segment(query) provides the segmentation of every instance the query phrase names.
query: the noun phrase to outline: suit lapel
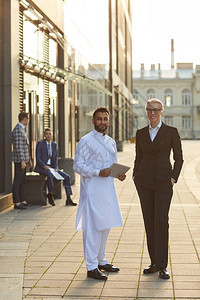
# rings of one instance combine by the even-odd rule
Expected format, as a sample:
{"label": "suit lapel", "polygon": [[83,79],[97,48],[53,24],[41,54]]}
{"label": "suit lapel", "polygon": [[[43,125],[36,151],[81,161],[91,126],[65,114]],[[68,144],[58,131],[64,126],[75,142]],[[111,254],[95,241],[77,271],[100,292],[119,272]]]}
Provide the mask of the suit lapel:
{"label": "suit lapel", "polygon": [[145,139],[147,142],[150,148],[152,148],[156,153],[157,151],[157,150],[154,145],[152,141],[151,142],[151,138],[149,132],[149,127],[148,125],[145,129],[144,133],[145,137]]}
{"label": "suit lapel", "polygon": [[52,142],[51,143],[52,153],[52,157],[55,151],[55,144]]}
{"label": "suit lapel", "polygon": [[153,144],[156,144],[160,139],[161,138],[162,138],[167,128],[167,127],[162,121],[162,124],[154,140],[153,139]]}
{"label": "suit lapel", "polygon": [[149,132],[149,127],[148,125],[145,129],[145,133],[144,131],[145,135],[145,137],[148,143],[152,144],[152,143]]}
{"label": "suit lapel", "polygon": [[43,141],[44,147],[47,155],[48,157],[48,151],[46,139],[44,139]]}
{"label": "suit lapel", "polygon": [[156,147],[156,144],[160,142],[159,141],[163,136],[167,127],[162,121],[162,124],[156,136],[153,141],[154,142],[152,142],[149,132],[149,127],[148,125],[145,129],[145,136],[146,140],[150,146],[153,150],[153,151],[157,153],[158,151]]}

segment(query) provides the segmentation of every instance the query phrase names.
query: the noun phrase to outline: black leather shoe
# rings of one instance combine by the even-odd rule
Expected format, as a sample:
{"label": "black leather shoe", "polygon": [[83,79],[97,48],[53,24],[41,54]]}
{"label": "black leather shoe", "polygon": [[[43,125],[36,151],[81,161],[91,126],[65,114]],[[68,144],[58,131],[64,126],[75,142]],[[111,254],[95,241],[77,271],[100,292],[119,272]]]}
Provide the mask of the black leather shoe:
{"label": "black leather shoe", "polygon": [[162,279],[169,279],[170,277],[169,273],[165,268],[161,268],[159,272],[159,277]]}
{"label": "black leather shoe", "polygon": [[26,202],[22,202],[23,206],[26,207],[30,207],[30,204]]}
{"label": "black leather shoe", "polygon": [[75,203],[71,200],[73,199],[67,199],[66,201],[66,205],[76,206],[78,204],[76,203]]}
{"label": "black leather shoe", "polygon": [[21,209],[26,209],[26,207],[21,203],[18,205],[15,204],[14,207],[14,209],[18,209],[23,210]]}
{"label": "black leather shoe", "polygon": [[87,272],[87,277],[89,277],[95,279],[103,280],[107,280],[107,276],[101,272],[97,267],[96,269],[88,271]]}
{"label": "black leather shoe", "polygon": [[160,268],[159,268],[154,264],[149,266],[143,270],[143,274],[150,274],[156,272],[160,270]]}
{"label": "black leather shoe", "polygon": [[53,206],[55,206],[54,198],[52,194],[50,193],[48,193],[47,196],[49,203],[50,204]]}
{"label": "black leather shoe", "polygon": [[118,272],[120,269],[117,267],[115,267],[111,264],[107,264],[103,265],[98,265],[99,270],[102,270],[110,272]]}

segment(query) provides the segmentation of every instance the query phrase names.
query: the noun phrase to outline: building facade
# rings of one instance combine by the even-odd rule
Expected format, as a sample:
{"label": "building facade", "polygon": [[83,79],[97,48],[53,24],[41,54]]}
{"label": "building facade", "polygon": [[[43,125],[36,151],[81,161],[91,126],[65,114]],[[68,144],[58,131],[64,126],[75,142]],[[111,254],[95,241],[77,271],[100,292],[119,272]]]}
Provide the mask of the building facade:
{"label": "building facade", "polygon": [[[0,1],[0,38],[1,42],[0,47],[0,94],[1,108],[0,112],[1,116],[1,144],[3,145],[0,155],[1,164],[0,185],[0,193],[10,193],[12,184],[11,143],[11,131],[18,121],[18,115],[20,111],[25,111],[30,113],[31,119],[27,132],[30,143],[30,152],[35,164],[35,150],[37,141],[43,138],[43,131],[45,127],[52,127],[56,141],[62,141],[64,137],[64,130],[57,130],[64,127],[62,123],[64,117],[62,107],[63,103],[64,87],[64,78],[62,74],[59,75],[59,68],[64,68],[64,14],[63,6],[64,2],[61,0],[54,1],[50,0],[47,6],[42,0],[28,1],[9,0],[7,1]],[[64,155],[65,150],[62,144],[60,147],[60,155]]]}
{"label": "building facade", "polygon": [[177,127],[182,139],[200,139],[200,85],[199,87],[200,79],[200,66],[197,65],[195,70],[192,63],[177,63],[176,69],[164,70],[160,70],[160,64],[156,70],[155,65],[151,65],[151,70],[145,70],[142,63],[140,71],[133,71],[134,89],[133,98],[134,96],[134,125],[133,136],[135,136],[137,129],[147,125],[148,124],[146,116],[145,105],[146,101],[151,98],[158,98],[162,101],[164,106],[163,121],[168,125]]}
{"label": "building facade", "polygon": [[110,87],[110,90],[114,96],[109,97],[109,106],[112,116],[112,120],[110,128],[110,133],[116,141],[121,141],[128,140],[131,136],[133,124],[133,104],[132,91],[133,87],[132,82],[132,8],[130,0],[109,0],[109,49],[110,53],[109,66],[109,74],[108,79]]}

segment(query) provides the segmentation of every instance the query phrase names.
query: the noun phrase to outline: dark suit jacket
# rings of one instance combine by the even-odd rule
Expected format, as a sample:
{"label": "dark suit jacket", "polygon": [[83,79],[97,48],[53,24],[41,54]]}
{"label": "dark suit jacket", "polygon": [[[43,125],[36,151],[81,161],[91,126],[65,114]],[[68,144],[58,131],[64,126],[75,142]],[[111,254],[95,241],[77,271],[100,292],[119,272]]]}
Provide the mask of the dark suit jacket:
{"label": "dark suit jacket", "polygon": [[[35,171],[39,173],[42,170],[44,170],[44,166],[47,164],[48,158],[48,152],[46,140],[45,139],[43,140],[38,142],[36,148],[36,164]],[[57,145],[56,143],[52,141],[51,143],[52,149],[51,166],[52,168],[57,169],[58,169],[57,162],[58,153],[57,152]]]}
{"label": "dark suit jacket", "polygon": [[[166,183],[170,183],[172,177],[177,182],[182,167],[183,161],[182,150],[180,137],[178,132],[176,128],[168,126],[163,123],[159,130],[153,142],[151,140],[149,132],[149,126],[143,128],[137,131],[136,136],[136,156],[134,166],[133,174],[135,183],[142,185],[155,186]],[[170,161],[170,155],[172,149],[174,162],[173,168]]]}

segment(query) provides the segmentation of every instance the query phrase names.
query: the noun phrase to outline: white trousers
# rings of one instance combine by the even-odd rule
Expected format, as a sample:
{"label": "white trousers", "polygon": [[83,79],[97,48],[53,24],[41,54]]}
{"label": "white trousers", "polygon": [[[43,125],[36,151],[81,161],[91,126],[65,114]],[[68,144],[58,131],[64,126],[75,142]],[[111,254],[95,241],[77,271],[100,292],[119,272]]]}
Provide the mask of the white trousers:
{"label": "white trousers", "polygon": [[107,264],[107,259],[106,261],[105,256],[106,244],[110,229],[108,229],[101,231],[97,231],[94,224],[93,215],[92,211],[90,209],[89,205],[86,205],[85,208],[83,222],[83,239],[84,255],[86,266],[88,271],[98,268],[98,265],[103,265]]}
{"label": "white trousers", "polygon": [[106,243],[110,229],[108,229],[101,231],[96,231],[93,227],[92,229],[88,227],[87,229],[83,229],[83,238],[84,254],[86,266],[88,271],[92,270],[98,267],[98,265],[103,265],[107,264],[107,260],[105,258]]}

